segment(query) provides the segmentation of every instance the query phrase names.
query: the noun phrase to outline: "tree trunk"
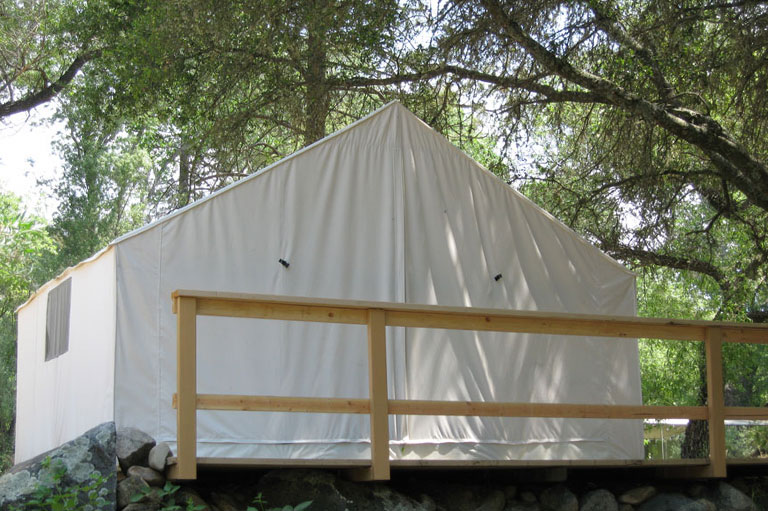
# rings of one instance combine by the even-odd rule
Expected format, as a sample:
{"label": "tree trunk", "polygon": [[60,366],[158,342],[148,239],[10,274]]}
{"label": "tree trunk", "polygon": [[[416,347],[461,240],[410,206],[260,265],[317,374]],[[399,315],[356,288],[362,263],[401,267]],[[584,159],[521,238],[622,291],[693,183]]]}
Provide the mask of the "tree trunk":
{"label": "tree trunk", "polygon": [[[330,98],[327,80],[327,53],[325,45],[325,32],[323,28],[324,12],[320,11],[318,16],[308,23],[307,54],[307,64],[304,78],[306,82],[305,90],[304,127],[304,147],[326,136],[326,123],[330,108]],[[318,9],[328,9],[323,2],[319,2]]]}
{"label": "tree trunk", "polygon": [[178,206],[180,208],[185,206],[190,202],[191,194],[191,180],[190,176],[191,172],[191,167],[188,143],[182,138],[179,149],[179,180],[177,200]]}
{"label": "tree trunk", "polygon": [[[690,420],[686,428],[684,438],[681,448],[681,458],[706,458],[709,454],[709,437],[708,422],[705,420]],[[698,400],[697,404],[703,406],[707,404],[707,382],[706,363],[704,347],[704,343],[696,343],[699,345],[698,366],[699,379]]]}

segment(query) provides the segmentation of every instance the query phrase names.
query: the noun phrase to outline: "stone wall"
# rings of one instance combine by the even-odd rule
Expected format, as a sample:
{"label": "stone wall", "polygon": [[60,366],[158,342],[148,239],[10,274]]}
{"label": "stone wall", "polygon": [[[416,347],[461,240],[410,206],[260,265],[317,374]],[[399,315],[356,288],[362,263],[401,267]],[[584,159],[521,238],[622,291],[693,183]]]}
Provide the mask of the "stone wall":
{"label": "stone wall", "polygon": [[[658,481],[621,478],[626,472],[616,470],[608,476],[587,472],[558,483],[520,482],[535,479],[536,471],[429,471],[395,472],[390,483],[354,483],[333,471],[308,470],[236,471],[200,472],[198,481],[177,485],[166,481],[164,474],[170,449],[139,430],[128,428],[115,432],[114,424],[108,423],[93,429],[81,437],[35,459],[15,467],[0,478],[0,510],[25,509],[24,505],[44,486],[83,488],[96,475],[103,484],[94,490],[100,501],[81,499],[82,509],[129,511],[159,511],[163,509],[194,509],[198,511],[246,511],[249,506],[258,510],[289,509],[311,501],[308,510],[436,511],[747,511],[768,509],[768,478],[756,476],[720,481]],[[56,481],[55,470],[62,475]]]}

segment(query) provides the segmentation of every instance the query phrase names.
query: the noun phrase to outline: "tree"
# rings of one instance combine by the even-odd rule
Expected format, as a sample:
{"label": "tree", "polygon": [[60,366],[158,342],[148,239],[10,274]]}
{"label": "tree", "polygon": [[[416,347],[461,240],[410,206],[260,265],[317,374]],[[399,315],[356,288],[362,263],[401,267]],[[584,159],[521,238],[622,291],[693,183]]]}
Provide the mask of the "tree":
{"label": "tree", "polygon": [[100,55],[101,49],[99,39],[100,27],[96,19],[101,13],[103,5],[96,2],[69,2],[61,0],[26,0],[22,1],[0,0],[0,119],[14,114],[28,111],[53,99],[67,86],[87,63]]}
{"label": "tree", "polygon": [[[439,33],[428,62],[407,75],[414,79],[450,74],[473,88],[467,93],[489,105],[496,114],[511,170],[510,177],[522,190],[610,254],[635,268],[669,268],[673,275],[696,275],[705,288],[716,288],[712,319],[760,319],[768,310],[768,176],[765,133],[768,111],[764,93],[768,77],[768,12],[759,2],[669,1],[559,1],[502,3],[496,0],[450,1],[433,21]],[[537,156],[531,161],[516,161],[516,153],[522,146]],[[699,400],[706,400],[706,387],[700,386]]]}
{"label": "tree", "polygon": [[375,91],[359,92],[347,88],[343,78],[357,71],[372,72],[383,65],[395,52],[395,38],[403,26],[402,9],[396,1],[372,3],[357,0],[297,2],[226,2],[181,0],[165,1],[147,1],[141,13],[131,18],[118,44],[105,51],[71,99],[87,98],[83,108],[92,108],[94,94],[109,99],[105,115],[113,115],[125,121],[123,129],[130,130],[137,119],[150,115],[164,127],[159,132],[168,159],[176,162],[174,203],[169,208],[182,206],[315,141],[366,112],[381,101]]}
{"label": "tree", "polygon": [[[712,319],[754,319],[768,317],[768,174],[766,167],[768,10],[752,0],[724,3],[713,0],[638,0],[526,1],[470,0],[446,2],[435,14],[418,1],[373,3],[356,0],[252,3],[180,0],[136,2],[89,2],[83,20],[98,19],[85,46],[100,52],[68,86],[63,113],[75,121],[66,145],[68,174],[57,190],[64,203],[54,226],[60,239],[74,245],[83,233],[99,233],[62,257],[77,260],[133,224],[110,216],[115,206],[124,218],[150,218],[185,205],[302,147],[395,97],[475,156],[482,155],[493,169],[605,251],[634,268],[653,270],[662,283],[652,289],[671,296],[684,286],[706,293]],[[758,377],[738,385],[757,400],[762,393]],[[655,308],[656,315],[688,314],[691,308]],[[117,171],[116,159],[132,157],[131,172]],[[500,143],[488,142],[489,125]],[[696,353],[678,353],[687,360]]]}
{"label": "tree", "polygon": [[52,252],[55,248],[46,231],[42,220],[23,211],[20,199],[10,194],[0,193],[0,472],[12,464],[12,454],[14,445],[16,361],[16,327],[15,308],[28,298],[34,289],[48,278],[47,270],[41,263],[43,255]]}
{"label": "tree", "polygon": [[71,108],[65,101],[60,115],[66,123],[66,133],[56,144],[63,161],[63,173],[53,190],[59,201],[59,206],[48,231],[59,247],[57,254],[46,263],[54,274],[89,257],[117,237],[144,224],[151,216],[148,210],[149,196],[163,167],[162,162],[155,161],[150,150],[146,148],[146,141],[134,133],[125,133],[122,123],[115,123],[113,119],[91,115],[93,110]]}
{"label": "tree", "polygon": [[[733,316],[735,303],[746,313],[757,314],[764,307],[768,254],[765,242],[768,210],[768,172],[765,165],[765,127],[768,117],[763,94],[768,73],[763,54],[767,39],[768,14],[757,3],[657,2],[516,2],[513,8],[493,0],[450,2],[433,22],[437,34],[436,43],[412,72],[381,79],[360,76],[356,84],[389,83],[452,75],[476,101],[484,101],[497,117],[511,169],[511,180],[528,186],[527,190],[613,256],[636,266],[658,266],[695,271],[715,280],[724,292],[723,315]],[[516,161],[517,152],[524,143],[538,157],[534,163]],[[722,265],[721,251],[735,238],[740,249],[730,250]]]}
{"label": "tree", "polygon": [[[146,208],[152,217],[171,211],[245,176],[363,116],[396,97],[464,147],[478,149],[493,168],[500,167],[487,142],[481,151],[476,143],[485,137],[475,112],[460,107],[460,99],[442,76],[429,83],[412,83],[408,78],[385,84],[355,83],[357,72],[372,76],[395,74],[412,45],[405,41],[414,30],[406,15],[417,10],[393,1],[373,4],[357,0],[301,2],[207,2],[178,0],[146,2],[142,11],[128,16],[115,40],[74,84],[65,96],[63,117],[92,118],[92,125],[103,124],[105,141],[118,132],[135,141],[151,154],[152,164],[145,198]],[[83,195],[68,182],[60,183],[59,196]],[[62,210],[60,218],[70,215]]]}

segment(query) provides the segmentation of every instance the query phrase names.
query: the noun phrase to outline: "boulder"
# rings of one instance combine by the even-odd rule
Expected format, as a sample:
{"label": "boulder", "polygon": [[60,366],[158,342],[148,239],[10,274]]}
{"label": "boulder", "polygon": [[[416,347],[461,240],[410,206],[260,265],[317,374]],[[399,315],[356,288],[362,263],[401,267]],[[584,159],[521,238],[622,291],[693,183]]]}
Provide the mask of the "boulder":
{"label": "boulder", "polygon": [[692,500],[681,494],[675,493],[664,493],[655,496],[644,503],[637,509],[640,511],[709,511],[709,507],[702,502]]}
{"label": "boulder", "polygon": [[619,502],[624,504],[637,505],[641,504],[656,495],[657,491],[655,487],[651,486],[643,486],[634,488],[621,494],[619,498]]}
{"label": "boulder", "polygon": [[160,508],[158,504],[150,502],[143,502],[139,503],[132,503],[123,508],[122,511],[158,511]]}
{"label": "boulder", "polygon": [[610,491],[603,489],[597,489],[599,490],[590,491],[582,497],[579,511],[618,511],[618,504],[614,495]]}
{"label": "boulder", "polygon": [[713,502],[703,498],[701,499],[697,499],[696,502],[700,504],[706,511],[718,511],[717,507]]}
{"label": "boulder", "polygon": [[562,485],[558,485],[546,489],[539,495],[539,501],[544,511],[579,511],[579,503],[577,498],[569,489]]}
{"label": "boulder", "polygon": [[157,444],[151,436],[136,428],[127,427],[121,428],[117,431],[117,442],[116,446],[117,452],[117,457],[123,472],[127,474],[128,468],[135,465],[148,466],[148,457],[150,450]]}
{"label": "boulder", "polygon": [[488,495],[476,509],[476,511],[503,511],[505,506],[506,500],[505,496],[503,492],[499,490],[493,490],[489,491]]}
{"label": "boulder", "polygon": [[52,490],[76,493],[81,504],[96,503],[104,509],[115,509],[116,489],[116,450],[115,427],[113,422],[108,422],[91,429],[79,437],[48,452],[13,467],[0,478],[0,509],[8,509],[13,505],[22,507],[39,491],[49,494]]}
{"label": "boulder", "polygon": [[135,465],[129,468],[127,474],[129,476],[137,476],[144,480],[148,485],[156,487],[162,487],[165,483],[166,480],[163,474],[151,468]]}
{"label": "boulder", "polygon": [[503,510],[505,505],[508,500],[503,491],[498,488],[489,487],[485,485],[475,485],[432,480],[418,483],[411,493],[426,493],[433,499],[438,509],[443,509],[449,511],[482,511]]}
{"label": "boulder", "polygon": [[[229,496],[224,494],[213,492],[210,499],[215,508],[219,511],[240,511],[241,507]],[[272,509],[272,504],[273,503],[269,502],[269,508]]]}
{"label": "boulder", "polygon": [[705,497],[714,503],[718,511],[756,511],[757,508],[751,499],[743,493],[731,485],[725,482],[720,482],[713,488],[708,488],[705,492]]}
{"label": "boulder", "polygon": [[346,481],[328,472],[312,470],[277,470],[268,473],[260,479],[256,486],[254,495],[259,492],[267,503],[266,508],[280,507],[288,505],[295,506],[305,501],[312,501],[311,508],[326,511],[343,510],[390,511],[425,511],[431,509],[428,503],[416,501],[382,484],[357,484]]}
{"label": "boulder", "polygon": [[210,506],[197,492],[190,488],[181,488],[178,492],[176,498],[177,504],[181,505],[183,509],[187,509],[188,504],[191,500],[192,505],[195,509],[199,509],[199,511],[213,511]]}
{"label": "boulder", "polygon": [[419,498],[420,498],[419,502],[425,511],[437,511],[437,506],[433,499],[426,494],[422,494]]}
{"label": "boulder", "polygon": [[151,448],[148,457],[148,463],[150,467],[164,474],[167,458],[171,456],[171,450],[168,444],[164,442],[162,442]]}
{"label": "boulder", "polygon": [[505,511],[541,511],[541,508],[537,502],[511,502],[513,503],[508,503],[504,510]]}
{"label": "boulder", "polygon": [[[143,479],[137,476],[128,476],[119,483],[117,487],[117,508],[121,509],[132,503],[136,502],[146,503],[150,501],[148,494],[150,487]],[[137,496],[142,496],[141,499],[136,500]]]}

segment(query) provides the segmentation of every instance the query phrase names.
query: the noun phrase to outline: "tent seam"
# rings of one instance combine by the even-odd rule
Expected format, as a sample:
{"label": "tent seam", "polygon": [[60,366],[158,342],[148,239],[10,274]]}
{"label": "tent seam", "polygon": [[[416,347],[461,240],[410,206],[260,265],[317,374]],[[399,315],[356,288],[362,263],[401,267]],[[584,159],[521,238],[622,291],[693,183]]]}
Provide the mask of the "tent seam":
{"label": "tent seam", "polygon": [[118,287],[118,277],[119,273],[118,269],[119,259],[119,251],[116,245],[114,251],[113,279],[114,285],[114,316],[112,342],[113,344],[112,369],[113,388],[112,391],[112,421],[116,423],[117,413],[117,409],[116,405],[117,401],[117,390],[118,386],[117,375],[117,332],[118,302],[119,298]]}
{"label": "tent seam", "polygon": [[156,361],[158,366],[157,371],[156,400],[155,399],[156,417],[156,434],[159,435],[162,423],[161,417],[162,413],[159,405],[162,401],[161,393],[162,381],[162,362],[161,358],[162,354],[161,345],[162,320],[161,305],[162,273],[163,239],[164,229],[160,227],[158,241],[158,256],[157,273],[156,302],[157,328],[155,329],[156,347]]}

